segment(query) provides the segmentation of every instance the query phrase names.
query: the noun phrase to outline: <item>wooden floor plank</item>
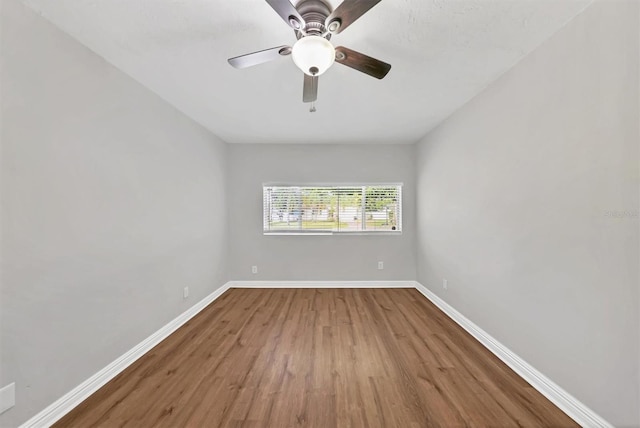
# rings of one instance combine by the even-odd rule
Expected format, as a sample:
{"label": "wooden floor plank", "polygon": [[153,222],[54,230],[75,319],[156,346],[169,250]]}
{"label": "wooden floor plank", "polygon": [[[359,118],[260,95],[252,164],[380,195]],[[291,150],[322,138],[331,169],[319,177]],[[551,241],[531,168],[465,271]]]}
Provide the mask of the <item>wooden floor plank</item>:
{"label": "wooden floor plank", "polygon": [[575,423],[414,289],[231,289],[60,420],[55,427],[218,427],[577,427]]}

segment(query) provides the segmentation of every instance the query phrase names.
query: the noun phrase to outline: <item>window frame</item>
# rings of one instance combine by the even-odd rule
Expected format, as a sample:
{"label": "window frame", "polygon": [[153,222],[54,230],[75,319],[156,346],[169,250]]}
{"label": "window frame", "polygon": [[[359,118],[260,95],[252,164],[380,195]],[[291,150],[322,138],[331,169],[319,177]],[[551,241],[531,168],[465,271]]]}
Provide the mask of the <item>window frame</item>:
{"label": "window frame", "polygon": [[[341,235],[345,236],[360,235],[370,235],[379,236],[390,235],[397,236],[403,234],[403,193],[404,183],[400,182],[386,182],[378,183],[374,182],[344,183],[300,183],[264,182],[262,186],[263,199],[262,206],[263,223],[262,227],[264,236],[322,236]],[[337,231],[331,230],[312,229],[270,230],[267,229],[267,219],[270,214],[265,213],[266,205],[265,190],[271,187],[312,188],[332,188],[332,190],[343,188],[363,188],[362,196],[363,200],[361,211],[361,218],[366,218],[366,188],[371,187],[398,187],[398,196],[397,209],[398,213],[396,222],[399,230],[341,230]]]}

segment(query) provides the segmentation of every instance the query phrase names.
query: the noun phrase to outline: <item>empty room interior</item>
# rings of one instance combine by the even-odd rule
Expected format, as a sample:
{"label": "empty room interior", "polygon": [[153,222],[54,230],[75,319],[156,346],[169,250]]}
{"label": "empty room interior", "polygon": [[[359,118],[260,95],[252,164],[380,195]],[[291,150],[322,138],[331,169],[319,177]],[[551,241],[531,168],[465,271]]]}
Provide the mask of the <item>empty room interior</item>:
{"label": "empty room interior", "polygon": [[594,427],[640,427],[640,1],[634,0],[90,0],[1,0],[0,127],[0,427]]}

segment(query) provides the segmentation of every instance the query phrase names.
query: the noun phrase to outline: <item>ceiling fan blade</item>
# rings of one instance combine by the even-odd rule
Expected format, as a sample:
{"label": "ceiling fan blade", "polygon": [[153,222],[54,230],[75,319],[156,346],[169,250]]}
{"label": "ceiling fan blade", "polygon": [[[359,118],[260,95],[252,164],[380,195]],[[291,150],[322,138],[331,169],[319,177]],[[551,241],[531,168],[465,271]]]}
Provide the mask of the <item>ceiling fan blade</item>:
{"label": "ceiling fan blade", "polygon": [[283,20],[295,30],[299,30],[303,28],[305,24],[305,21],[296,9],[289,0],[265,0],[280,16]]}
{"label": "ceiling fan blade", "polygon": [[331,33],[337,34],[341,32],[363,15],[365,13],[381,1],[382,0],[344,0],[326,19],[325,24]]}
{"label": "ceiling fan blade", "polygon": [[318,76],[311,76],[304,74],[303,99],[303,103],[308,103],[313,102],[317,100],[318,86]]}
{"label": "ceiling fan blade", "polygon": [[336,48],[335,47],[336,53],[335,61],[376,78],[380,79],[384,78],[391,69],[391,65],[353,50],[341,46]]}
{"label": "ceiling fan blade", "polygon": [[228,59],[229,64],[236,68],[241,69],[253,66],[274,60],[282,56],[290,55],[291,51],[291,47],[287,46],[280,46],[247,54]]}

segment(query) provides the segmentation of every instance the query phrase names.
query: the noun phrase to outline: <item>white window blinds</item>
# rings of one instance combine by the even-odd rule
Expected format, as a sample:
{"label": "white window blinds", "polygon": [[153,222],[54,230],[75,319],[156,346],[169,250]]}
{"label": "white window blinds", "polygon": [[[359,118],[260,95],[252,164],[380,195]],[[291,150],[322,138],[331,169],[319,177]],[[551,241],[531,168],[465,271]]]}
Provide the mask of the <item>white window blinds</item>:
{"label": "white window blinds", "polygon": [[322,186],[281,186],[263,185],[263,215],[264,233],[337,233],[362,232],[366,233],[385,232],[398,232],[402,231],[401,192],[402,186],[398,184],[386,185]]}

